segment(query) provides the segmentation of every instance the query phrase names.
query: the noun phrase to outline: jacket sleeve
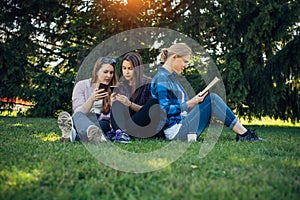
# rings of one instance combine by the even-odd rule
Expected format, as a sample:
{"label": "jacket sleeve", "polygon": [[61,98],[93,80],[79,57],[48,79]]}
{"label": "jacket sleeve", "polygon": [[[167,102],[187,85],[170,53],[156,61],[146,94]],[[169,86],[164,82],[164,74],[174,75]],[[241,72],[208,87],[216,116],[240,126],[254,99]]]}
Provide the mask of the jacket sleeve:
{"label": "jacket sleeve", "polygon": [[87,91],[86,87],[85,82],[79,81],[81,82],[76,83],[76,85],[74,87],[72,95],[72,105],[73,113],[80,112],[78,111],[83,112],[85,113],[83,109],[82,110],[82,106],[87,100]]}
{"label": "jacket sleeve", "polygon": [[161,80],[160,82],[159,77],[158,79],[154,81],[151,85],[151,90],[152,98],[156,98],[158,101],[160,105],[166,112],[167,116],[179,115],[182,112],[187,110],[187,106],[186,102],[180,103],[180,102],[176,95],[171,90],[172,86],[170,85],[173,84],[165,81],[166,80]]}

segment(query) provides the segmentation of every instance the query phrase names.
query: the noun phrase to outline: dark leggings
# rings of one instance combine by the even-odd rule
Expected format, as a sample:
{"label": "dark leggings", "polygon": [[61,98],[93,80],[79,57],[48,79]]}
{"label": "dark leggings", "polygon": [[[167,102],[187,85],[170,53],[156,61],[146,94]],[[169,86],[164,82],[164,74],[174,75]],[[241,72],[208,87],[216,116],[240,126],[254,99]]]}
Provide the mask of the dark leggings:
{"label": "dark leggings", "polygon": [[111,125],[114,130],[120,129],[124,131],[128,134],[134,137],[143,138],[164,137],[162,130],[161,132],[159,127],[160,117],[160,107],[156,99],[151,99],[144,105],[142,107],[139,111],[135,112],[127,107],[121,103],[117,101],[113,103],[111,111]]}

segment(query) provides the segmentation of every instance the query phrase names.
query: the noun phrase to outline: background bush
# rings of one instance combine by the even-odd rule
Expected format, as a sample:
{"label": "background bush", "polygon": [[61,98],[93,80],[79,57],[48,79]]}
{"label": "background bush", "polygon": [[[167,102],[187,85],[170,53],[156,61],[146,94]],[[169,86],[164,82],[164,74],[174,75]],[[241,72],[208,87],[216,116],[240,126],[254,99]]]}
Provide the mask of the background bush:
{"label": "background bush", "polygon": [[[102,41],[118,33],[131,29],[141,27],[160,27],[169,28],[183,33],[197,41],[208,51],[219,68],[226,87],[227,99],[231,108],[237,108],[237,114],[246,114],[250,116],[270,116],[283,119],[299,120],[299,90],[300,86],[299,73],[300,64],[299,51],[299,27],[300,5],[299,1],[284,0],[280,1],[233,1],[229,0],[205,1],[183,0],[179,2],[172,0],[167,1],[129,0],[127,4],[117,1],[49,0],[42,1],[30,0],[3,0],[0,4],[0,52],[0,98],[6,97],[11,98],[19,97],[35,103],[35,107],[27,113],[36,116],[53,116],[57,110],[71,110],[71,96],[76,74],[82,61],[89,52]],[[159,51],[141,51],[145,63],[151,63]],[[191,73],[188,78],[192,86],[201,87]]]}

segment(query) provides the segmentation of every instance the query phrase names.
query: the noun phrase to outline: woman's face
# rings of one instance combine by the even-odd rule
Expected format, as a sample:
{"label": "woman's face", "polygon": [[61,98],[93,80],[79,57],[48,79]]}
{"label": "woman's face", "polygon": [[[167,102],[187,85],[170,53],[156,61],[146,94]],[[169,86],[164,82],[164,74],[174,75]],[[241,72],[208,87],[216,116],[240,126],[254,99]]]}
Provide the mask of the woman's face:
{"label": "woman's face", "polygon": [[128,81],[133,81],[134,77],[134,68],[131,63],[132,62],[130,62],[126,60],[124,60],[122,64],[122,74],[124,78]]}
{"label": "woman's face", "polygon": [[114,75],[114,68],[111,64],[107,64],[106,63],[102,64],[102,67],[98,70],[97,75],[98,81],[96,82],[106,84],[108,85],[111,81]]}
{"label": "woman's face", "polygon": [[189,64],[190,58],[192,56],[188,55],[180,57],[175,55],[173,58],[173,60],[172,67],[174,71],[178,74],[181,74],[184,69],[188,67],[188,62]]}

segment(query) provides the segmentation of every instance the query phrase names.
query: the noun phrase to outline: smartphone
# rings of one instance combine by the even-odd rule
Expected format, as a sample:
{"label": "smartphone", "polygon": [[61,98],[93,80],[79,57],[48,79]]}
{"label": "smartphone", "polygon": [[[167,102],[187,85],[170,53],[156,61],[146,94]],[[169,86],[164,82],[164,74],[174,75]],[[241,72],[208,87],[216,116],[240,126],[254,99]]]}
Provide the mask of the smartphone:
{"label": "smartphone", "polygon": [[110,89],[113,94],[114,91],[115,90],[115,92],[117,92],[117,89],[116,91],[115,89],[119,88],[117,87],[119,86],[110,86]]}
{"label": "smartphone", "polygon": [[99,88],[97,89],[101,90],[99,89],[104,89],[105,92],[107,92],[109,85],[108,85],[101,83],[99,84]]}

